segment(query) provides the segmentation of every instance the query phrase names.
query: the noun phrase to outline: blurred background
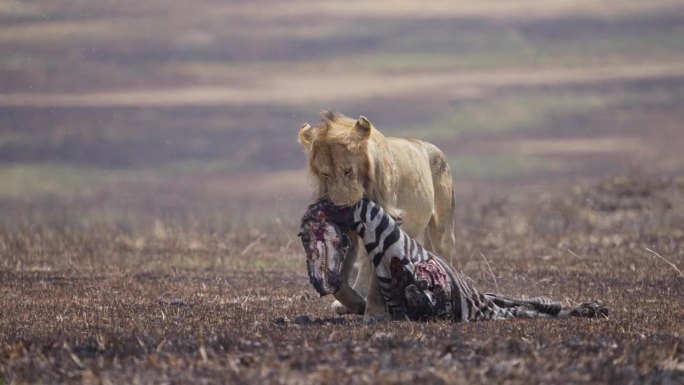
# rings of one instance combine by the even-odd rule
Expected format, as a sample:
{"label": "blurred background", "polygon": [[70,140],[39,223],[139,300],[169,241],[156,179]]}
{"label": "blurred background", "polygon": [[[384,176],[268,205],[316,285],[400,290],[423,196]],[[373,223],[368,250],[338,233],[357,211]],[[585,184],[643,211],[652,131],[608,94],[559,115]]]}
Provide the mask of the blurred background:
{"label": "blurred background", "polygon": [[397,1],[256,1],[104,0],[0,1],[0,225],[6,227],[63,224],[77,228],[104,225],[132,231],[173,227],[222,232],[250,226],[296,223],[313,191],[304,171],[305,157],[295,138],[302,122],[318,123],[320,110],[331,109],[351,116],[366,115],[384,134],[415,137],[433,142],[447,154],[460,201],[478,195],[497,196],[520,191],[562,189],[587,180],[632,173],[681,175],[684,168],[684,4],[680,1],[587,0]]}

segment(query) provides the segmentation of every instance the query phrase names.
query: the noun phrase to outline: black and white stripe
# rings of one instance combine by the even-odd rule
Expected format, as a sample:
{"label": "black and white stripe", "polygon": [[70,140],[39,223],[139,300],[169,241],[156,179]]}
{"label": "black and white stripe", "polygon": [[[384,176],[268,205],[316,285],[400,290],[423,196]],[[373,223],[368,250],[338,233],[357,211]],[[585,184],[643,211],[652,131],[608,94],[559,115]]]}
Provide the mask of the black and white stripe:
{"label": "black and white stripe", "polygon": [[[375,267],[381,294],[391,315],[396,319],[408,318],[406,304],[406,288],[414,282],[416,264],[434,259],[446,273],[451,295],[444,307],[448,311],[438,312],[441,318],[448,318],[458,321],[469,321],[507,319],[515,317],[550,317],[563,316],[570,311],[565,309],[558,303],[542,297],[524,300],[514,299],[492,294],[483,294],[467,283],[464,276],[455,270],[441,257],[424,249],[420,244],[405,233],[394,220],[376,203],[364,197],[354,209],[352,229],[357,232],[362,239],[367,252]],[[392,260],[399,261],[401,274],[393,273]],[[432,301],[430,292],[424,292],[425,296]]]}

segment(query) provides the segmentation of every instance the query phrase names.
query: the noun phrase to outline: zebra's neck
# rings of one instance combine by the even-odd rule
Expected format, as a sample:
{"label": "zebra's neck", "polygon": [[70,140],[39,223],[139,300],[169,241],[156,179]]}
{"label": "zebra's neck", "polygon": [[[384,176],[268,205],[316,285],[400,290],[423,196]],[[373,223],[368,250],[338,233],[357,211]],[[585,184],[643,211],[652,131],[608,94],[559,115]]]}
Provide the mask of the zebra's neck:
{"label": "zebra's neck", "polygon": [[384,211],[380,205],[375,202],[364,197],[357,206],[354,212],[354,222],[353,226],[355,230],[363,240],[365,245],[368,246],[376,242],[383,234],[382,230],[389,229],[396,227],[396,222]]}
{"label": "zebra's neck", "polygon": [[[363,197],[354,213],[354,229],[362,239],[368,255],[372,260],[375,266],[379,264],[387,251],[391,248],[397,248],[393,254],[398,257],[407,257],[412,260],[414,259],[412,255],[408,255],[407,250],[417,251],[420,247],[402,231],[394,219],[383,210],[378,203]],[[408,242],[415,244],[409,249],[402,246]]]}

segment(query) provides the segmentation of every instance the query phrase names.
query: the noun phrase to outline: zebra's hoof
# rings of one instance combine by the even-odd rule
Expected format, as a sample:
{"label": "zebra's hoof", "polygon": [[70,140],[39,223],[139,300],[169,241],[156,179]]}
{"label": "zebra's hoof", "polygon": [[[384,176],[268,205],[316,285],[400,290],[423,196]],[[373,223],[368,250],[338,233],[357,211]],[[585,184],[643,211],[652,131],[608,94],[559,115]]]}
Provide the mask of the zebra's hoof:
{"label": "zebra's hoof", "polygon": [[604,317],[608,317],[609,309],[602,304],[602,303],[598,301],[589,302],[580,304],[580,306],[572,310],[571,315],[580,317],[597,318]]}

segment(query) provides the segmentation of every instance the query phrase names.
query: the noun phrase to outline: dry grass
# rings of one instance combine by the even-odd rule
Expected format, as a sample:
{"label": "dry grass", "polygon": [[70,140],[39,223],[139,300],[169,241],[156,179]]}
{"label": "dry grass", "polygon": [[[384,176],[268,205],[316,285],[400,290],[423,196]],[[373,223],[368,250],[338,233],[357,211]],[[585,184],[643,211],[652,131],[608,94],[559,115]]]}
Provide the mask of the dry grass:
{"label": "dry grass", "polygon": [[[206,382],[255,383],[618,383],[680,383],[684,377],[684,281],[674,268],[644,249],[654,250],[674,265],[684,267],[684,183],[681,179],[634,177],[618,178],[564,192],[514,196],[503,200],[479,197],[461,201],[457,221],[458,253],[453,262],[483,289],[493,289],[493,279],[504,293],[515,295],[547,295],[567,303],[600,298],[611,308],[610,319],[525,320],[463,324],[394,322],[363,326],[358,316],[335,317],[330,311],[330,298],[318,298],[306,279],[300,246],[289,237],[296,227],[296,221],[247,233],[236,231],[213,233],[157,224],[147,231],[133,233],[106,227],[5,229],[0,236],[0,252],[3,257],[0,291],[0,371],[3,381],[61,383],[197,383]],[[488,268],[478,253],[486,253]]]}

